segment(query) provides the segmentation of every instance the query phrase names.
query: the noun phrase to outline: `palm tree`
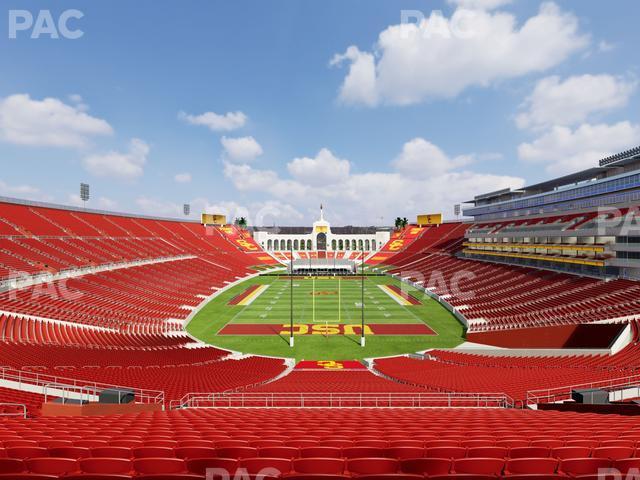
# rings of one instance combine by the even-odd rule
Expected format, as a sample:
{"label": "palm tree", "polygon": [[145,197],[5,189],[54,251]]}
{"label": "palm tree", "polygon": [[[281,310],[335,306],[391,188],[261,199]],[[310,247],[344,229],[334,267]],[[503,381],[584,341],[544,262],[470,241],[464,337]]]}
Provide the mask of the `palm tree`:
{"label": "palm tree", "polygon": [[395,222],[395,226],[396,230],[400,230],[402,227],[402,223],[403,221],[401,217],[396,217]]}
{"label": "palm tree", "polygon": [[407,227],[408,225],[408,219],[405,217],[403,217],[402,222],[402,227],[403,229]]}
{"label": "palm tree", "polygon": [[238,228],[245,229],[247,228],[247,221],[245,217],[240,217],[240,218],[236,220]]}

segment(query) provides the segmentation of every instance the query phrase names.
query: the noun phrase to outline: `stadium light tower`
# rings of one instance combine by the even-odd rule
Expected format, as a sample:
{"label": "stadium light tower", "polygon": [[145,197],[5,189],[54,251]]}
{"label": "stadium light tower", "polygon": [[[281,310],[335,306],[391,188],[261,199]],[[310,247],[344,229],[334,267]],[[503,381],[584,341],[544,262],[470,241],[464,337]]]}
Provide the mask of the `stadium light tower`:
{"label": "stadium light tower", "polygon": [[90,188],[89,184],[85,183],[81,183],[80,186],[80,197],[84,204],[85,209],[86,207],[86,203],[90,198]]}

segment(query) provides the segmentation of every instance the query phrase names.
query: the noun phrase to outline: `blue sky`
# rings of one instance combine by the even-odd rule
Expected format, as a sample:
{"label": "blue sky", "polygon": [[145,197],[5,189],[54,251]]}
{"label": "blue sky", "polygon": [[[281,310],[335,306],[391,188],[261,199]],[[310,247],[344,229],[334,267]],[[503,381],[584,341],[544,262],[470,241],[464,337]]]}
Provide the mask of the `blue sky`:
{"label": "blue sky", "polygon": [[[92,184],[92,207],[165,216],[180,216],[183,202],[193,205],[194,214],[204,210],[247,216],[252,223],[303,224],[313,221],[322,202],[333,224],[390,224],[396,216],[442,211],[451,218],[453,204],[491,190],[533,182],[594,165],[599,157],[640,144],[637,46],[640,41],[635,22],[640,14],[639,2],[619,1],[614,9],[596,1],[454,0],[432,1],[325,0],[321,2],[280,1],[20,1],[6,1],[0,45],[4,66],[0,81],[0,195],[75,204],[80,181]],[[8,16],[11,9],[28,10],[35,19],[46,8],[55,21],[68,9],[81,10],[83,18],[69,20],[69,28],[83,30],[79,39],[30,38],[35,30],[18,31],[10,40]],[[411,25],[401,25],[401,10],[413,10]]]}

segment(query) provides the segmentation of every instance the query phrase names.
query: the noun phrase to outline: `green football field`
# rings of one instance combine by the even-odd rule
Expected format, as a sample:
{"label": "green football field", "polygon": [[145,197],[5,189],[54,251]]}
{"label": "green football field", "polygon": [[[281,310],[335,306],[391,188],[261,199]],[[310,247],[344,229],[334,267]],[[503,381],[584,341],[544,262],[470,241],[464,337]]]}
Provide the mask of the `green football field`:
{"label": "green football field", "polygon": [[[364,283],[364,312],[366,344],[364,348],[359,345],[362,319],[363,286],[360,279],[334,278],[295,278],[292,282],[288,277],[260,276],[241,283],[215,297],[192,319],[187,328],[190,334],[206,343],[242,352],[310,360],[345,360],[398,354],[433,348],[450,348],[463,342],[463,326],[437,302],[421,292],[390,277],[382,276],[367,276]],[[415,305],[404,305],[402,300],[380,288],[387,285],[400,287],[414,299]],[[288,344],[292,289],[295,344],[292,349]],[[398,333],[398,328],[429,331],[429,334],[388,334],[389,330]],[[245,301],[253,295],[253,300],[247,305],[233,305],[233,301]]]}

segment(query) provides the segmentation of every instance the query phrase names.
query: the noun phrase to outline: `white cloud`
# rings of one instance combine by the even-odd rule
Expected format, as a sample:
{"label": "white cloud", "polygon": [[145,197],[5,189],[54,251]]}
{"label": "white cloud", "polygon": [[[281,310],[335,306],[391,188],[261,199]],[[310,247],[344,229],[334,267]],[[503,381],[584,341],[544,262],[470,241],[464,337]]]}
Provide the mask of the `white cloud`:
{"label": "white cloud", "polygon": [[304,157],[296,158],[287,165],[287,169],[293,178],[309,185],[320,186],[329,183],[338,183],[344,180],[348,177],[350,170],[350,161],[335,157],[330,150],[323,147],[314,158]]}
{"label": "white cloud", "polygon": [[615,45],[605,40],[603,40],[598,43],[598,51],[603,53],[611,51],[615,49],[616,47]]}
{"label": "white cloud", "polygon": [[538,129],[558,125],[570,126],[583,122],[592,114],[610,111],[627,105],[630,97],[637,87],[637,81],[605,74],[597,75],[587,75],[572,76],[562,80],[557,76],[546,77],[538,81],[532,93],[526,100],[524,105],[527,110],[519,114],[516,118],[517,127],[524,129]]}
{"label": "white cloud", "polygon": [[174,176],[174,181],[178,183],[187,183],[191,182],[192,178],[191,174],[187,172],[183,172],[185,173],[179,173]]}
{"label": "white cloud", "polygon": [[[199,218],[201,213],[214,213],[226,215],[227,221],[232,222],[234,218],[244,216],[250,225],[264,225],[300,223],[304,217],[300,211],[288,203],[277,200],[254,201],[244,204],[233,201],[212,201],[206,198],[200,197],[187,202],[191,205],[191,218]],[[184,218],[183,205],[171,201],[161,200],[145,196],[141,196],[136,199],[136,206],[145,214],[179,218]]]}
{"label": "white cloud", "polygon": [[99,197],[97,202],[98,208],[107,210],[111,210],[117,207],[118,203],[114,200],[103,196],[104,197]]}
{"label": "white cloud", "polygon": [[596,166],[598,160],[636,145],[640,142],[640,125],[624,121],[612,125],[602,124],[593,125],[589,124],[582,124],[574,129],[563,126],[555,126],[532,142],[519,144],[518,153],[520,159],[529,162],[545,165],[548,173],[554,175],[559,175]]}
{"label": "white cloud", "polygon": [[477,10],[492,10],[508,4],[512,3],[512,0],[447,0],[448,3],[457,7],[459,7]]}
{"label": "white cloud", "polygon": [[76,193],[77,194],[69,194],[67,198],[68,205],[69,204],[73,206],[84,206],[84,202],[81,198],[80,195]]}
{"label": "white cloud", "polygon": [[111,177],[129,180],[139,177],[143,174],[144,168],[150,148],[143,140],[135,138],[130,141],[128,152],[121,152],[113,151],[103,154],[95,154],[87,156],[83,159],[83,163],[86,169],[91,173],[97,176],[104,177]]}
{"label": "white cloud", "polygon": [[236,130],[242,127],[246,124],[248,118],[242,111],[228,112],[224,114],[218,114],[210,111],[199,115],[191,115],[184,112],[179,112],[178,117],[181,120],[189,124],[204,126],[215,132]]}
{"label": "white cloud", "polygon": [[140,196],[135,201],[136,204],[143,213],[151,215],[169,217],[180,217],[184,216],[183,211],[183,205],[164,200],[159,200],[145,196]]}
{"label": "white cloud", "polygon": [[[508,187],[517,188],[524,186],[524,180],[516,177],[482,174],[460,168],[471,158],[481,158],[481,155],[467,155],[450,158],[437,147],[424,139],[413,139],[404,145],[401,152],[391,164],[392,169],[387,172],[371,172],[357,173],[347,172],[321,183],[304,176],[284,178],[274,171],[258,169],[248,165],[238,165],[226,162],[224,170],[225,175],[239,191],[265,194],[268,198],[288,203],[305,212],[305,222],[316,219],[318,205],[323,202],[327,207],[327,216],[334,225],[347,224],[380,224],[382,216],[387,225],[398,215],[413,217],[418,213],[442,211],[447,216],[452,217],[452,205],[476,194]],[[430,158],[420,154],[440,152],[447,167],[431,170],[431,175],[418,175],[409,167],[415,165],[422,166]]]}
{"label": "white cloud", "polygon": [[415,138],[404,144],[401,153],[393,160],[393,165],[397,170],[405,175],[420,178],[428,178],[434,175],[441,175],[453,169],[467,165],[473,161],[473,157],[469,155],[464,155],[453,158],[448,157],[438,146],[421,138]]}
{"label": "white cloud", "polygon": [[88,144],[90,137],[113,134],[113,129],[105,120],[93,117],[84,112],[86,108],[85,104],[69,105],[56,98],[46,98],[42,100],[31,99],[28,94],[14,94],[0,100],[0,139],[6,142],[21,145],[44,147],[82,147]]}
{"label": "white cloud", "polygon": [[223,136],[220,140],[225,152],[225,158],[231,161],[243,162],[252,160],[264,153],[260,145],[252,136],[240,137],[229,137]]}
{"label": "white cloud", "polygon": [[373,53],[360,51],[356,46],[349,47],[344,54],[334,55],[331,65],[349,62],[349,71],[340,88],[339,98],[343,103],[373,106],[381,103],[400,105],[412,104],[434,98],[452,98],[471,86],[488,86],[499,81],[546,70],[559,64],[570,56],[588,45],[589,38],[579,32],[578,22],[574,14],[563,12],[555,3],[543,3],[536,15],[528,19],[519,27],[513,15],[500,11],[492,12],[459,8],[447,19],[435,10],[429,17],[417,23],[407,23],[390,26],[380,33]]}
{"label": "white cloud", "polygon": [[29,185],[10,185],[7,183],[0,180],[0,194],[8,197],[12,197],[16,196],[19,197],[34,198],[40,195],[40,189],[36,187]]}
{"label": "white cloud", "polygon": [[[115,209],[119,205],[116,201],[112,199],[107,197],[102,196],[93,201],[89,200],[87,206],[91,206],[97,208],[107,210],[111,210]],[[84,207],[85,205],[79,194],[75,193],[76,194],[69,194],[67,198],[68,204],[75,206],[79,206]]]}
{"label": "white cloud", "polygon": [[341,87],[339,96],[345,103],[354,104],[362,104],[368,106],[375,106],[378,101],[378,97],[375,72],[375,59],[373,54],[361,51],[354,45],[348,47],[344,54],[335,54],[330,63],[331,66],[339,66],[345,63],[349,63],[349,71]]}

